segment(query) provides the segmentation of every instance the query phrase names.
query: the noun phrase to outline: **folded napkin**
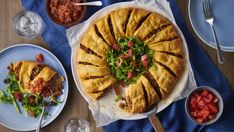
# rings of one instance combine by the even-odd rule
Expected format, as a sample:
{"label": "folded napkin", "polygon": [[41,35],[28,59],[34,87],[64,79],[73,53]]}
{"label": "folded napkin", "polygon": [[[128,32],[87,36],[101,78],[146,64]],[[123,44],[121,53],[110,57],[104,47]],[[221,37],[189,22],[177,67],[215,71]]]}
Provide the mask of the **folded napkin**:
{"label": "folded napkin", "polygon": [[[221,95],[223,99],[224,103],[224,110],[222,115],[220,119],[215,123],[211,125],[207,126],[203,126],[197,125],[190,121],[185,112],[184,104],[186,99],[183,99],[171,104],[171,105],[161,112],[157,114],[163,125],[167,131],[173,131],[171,132],[180,131],[212,131],[210,132],[219,131],[234,131],[234,103],[231,102],[234,100],[234,95],[225,78],[219,70],[211,61],[199,44],[197,44],[193,38],[187,30],[184,22],[182,17],[176,4],[176,0],[169,0],[173,14],[178,25],[182,31],[184,35],[188,45],[190,57],[190,61],[195,77],[198,86],[204,85],[214,87]],[[66,28],[65,28],[54,23],[48,18],[45,7],[45,0],[21,0],[25,10],[29,10],[33,11],[37,13],[41,16],[44,21],[45,25],[45,29],[42,35],[43,38],[48,45],[51,50],[60,60],[65,66],[68,71],[70,71],[70,60],[71,50],[69,46],[68,41],[66,37]],[[133,132],[154,131],[148,119],[142,119],[133,121],[121,120],[117,121],[107,126],[103,127],[105,131],[117,132],[122,131]],[[87,12],[85,20],[90,17],[93,13],[102,8],[102,7],[93,7],[87,9]],[[103,7],[109,5],[113,3],[120,2],[126,0],[103,0]]]}

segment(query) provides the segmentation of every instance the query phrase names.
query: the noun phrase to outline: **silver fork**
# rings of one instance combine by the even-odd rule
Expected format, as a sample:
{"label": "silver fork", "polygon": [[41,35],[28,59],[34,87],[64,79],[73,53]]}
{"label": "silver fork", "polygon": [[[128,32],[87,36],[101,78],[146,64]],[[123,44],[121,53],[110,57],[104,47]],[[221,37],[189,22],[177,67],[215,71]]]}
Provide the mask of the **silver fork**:
{"label": "silver fork", "polygon": [[221,64],[223,64],[225,61],[222,51],[220,47],[220,45],[218,41],[216,33],[213,22],[214,22],[214,16],[212,12],[209,0],[203,0],[202,3],[204,16],[207,23],[209,23],[209,24],[211,27],[213,35],[216,45],[218,62]]}
{"label": "silver fork", "polygon": [[41,123],[43,118],[46,107],[47,107],[51,104],[52,100],[51,102],[51,97],[43,97],[42,103],[43,107],[42,108],[42,112],[40,116],[38,126],[36,130],[36,132],[39,132],[41,127]]}

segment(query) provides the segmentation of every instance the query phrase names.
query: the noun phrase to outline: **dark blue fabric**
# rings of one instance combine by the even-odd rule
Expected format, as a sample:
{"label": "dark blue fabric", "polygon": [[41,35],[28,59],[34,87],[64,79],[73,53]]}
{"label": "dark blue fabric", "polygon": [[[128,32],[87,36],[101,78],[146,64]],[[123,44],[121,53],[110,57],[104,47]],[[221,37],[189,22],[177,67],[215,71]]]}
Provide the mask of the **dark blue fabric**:
{"label": "dark blue fabric", "polygon": [[[164,126],[167,131],[175,132],[176,131],[180,132],[187,131],[185,132],[196,131],[208,131],[212,132],[219,131],[234,131],[234,103],[231,102],[234,101],[234,96],[232,91],[228,84],[227,80],[212,62],[200,46],[193,38],[187,30],[185,24],[178,8],[176,4],[176,0],[169,0],[174,15],[177,23],[184,35],[186,39],[188,45],[191,65],[194,72],[195,78],[198,86],[205,85],[213,87],[220,93],[224,101],[224,110],[222,115],[220,119],[215,123],[211,125],[207,126],[201,126],[197,125],[190,121],[186,115],[184,107],[185,98],[172,104],[164,110],[158,114],[158,115]],[[70,56],[71,52],[65,33],[65,28],[55,24],[49,19],[46,13],[45,6],[45,0],[21,0],[23,5],[26,10],[31,10],[38,13],[44,21],[46,26],[42,36],[45,41],[49,46],[53,53],[62,61],[66,68],[66,69],[70,71]],[[154,130],[151,125],[147,119],[140,119],[142,120],[129,121],[121,120],[114,122],[107,126],[103,127],[105,131],[116,132],[133,132],[149,132]],[[93,14],[93,13],[102,8],[103,7],[87,8],[87,14],[85,20]],[[102,0],[105,7],[106,6],[113,3],[119,2],[125,0]]]}

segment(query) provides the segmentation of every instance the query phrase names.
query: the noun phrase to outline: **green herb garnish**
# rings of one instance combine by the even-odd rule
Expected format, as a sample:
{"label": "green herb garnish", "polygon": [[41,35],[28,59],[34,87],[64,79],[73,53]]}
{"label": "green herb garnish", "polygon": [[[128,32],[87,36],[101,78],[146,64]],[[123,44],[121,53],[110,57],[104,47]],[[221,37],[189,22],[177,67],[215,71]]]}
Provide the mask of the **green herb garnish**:
{"label": "green herb garnish", "polygon": [[118,38],[117,40],[117,44],[115,44],[115,48],[112,49],[108,51],[107,56],[107,61],[111,70],[112,74],[120,81],[124,81],[127,85],[128,84],[132,82],[135,82],[139,76],[146,72],[149,67],[152,66],[153,62],[153,51],[148,48],[145,43],[136,38],[130,37],[126,37],[128,38]]}

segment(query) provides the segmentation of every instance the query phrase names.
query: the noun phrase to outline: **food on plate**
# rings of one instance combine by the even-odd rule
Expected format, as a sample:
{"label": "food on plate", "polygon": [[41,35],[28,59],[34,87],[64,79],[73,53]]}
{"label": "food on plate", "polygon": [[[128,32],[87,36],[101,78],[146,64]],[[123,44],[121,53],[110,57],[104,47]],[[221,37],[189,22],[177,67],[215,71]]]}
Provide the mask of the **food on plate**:
{"label": "food on plate", "polygon": [[84,11],[84,6],[81,6],[72,4],[72,2],[76,3],[80,3],[84,1],[82,0],[49,0],[49,10],[53,18],[54,18],[61,23],[68,24],[69,24],[75,21],[80,19],[83,15]]}
{"label": "food on plate", "polygon": [[201,89],[203,90],[198,90],[198,91],[192,94],[188,101],[189,114],[199,123],[203,123],[211,120],[215,118],[219,110],[219,104],[218,106],[219,101],[218,97],[211,91],[207,89]]}
{"label": "food on plate", "polygon": [[37,54],[35,58],[37,62],[43,62],[44,60],[44,58],[42,54],[40,53],[38,54]]}
{"label": "food on plate", "polygon": [[3,81],[8,85],[5,92],[2,90],[0,90],[0,102],[4,103],[13,104],[18,112],[22,113],[22,112],[18,104],[21,103],[28,116],[36,117],[41,114],[42,110],[42,101],[43,97],[50,97],[54,105],[56,105],[61,102],[59,100],[58,102],[58,97],[64,93],[62,93],[64,78],[58,74],[58,73],[48,66],[47,65],[36,62],[30,61],[18,61],[20,62],[11,63],[8,67],[9,72],[6,79]]}
{"label": "food on plate", "polygon": [[173,25],[169,20],[157,13],[138,8],[123,8],[112,11],[108,14],[94,22],[88,29],[82,37],[79,48],[77,50],[76,59],[77,73],[83,86],[84,91],[95,100],[97,100],[103,96],[110,89],[114,88],[116,95],[115,100],[123,111],[130,113],[141,113],[150,110],[155,104],[169,95],[181,77],[185,67],[185,58],[182,40]]}

